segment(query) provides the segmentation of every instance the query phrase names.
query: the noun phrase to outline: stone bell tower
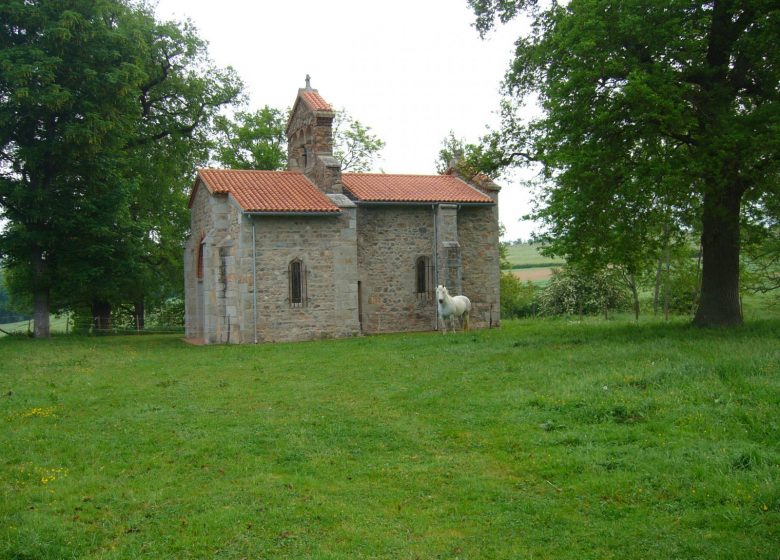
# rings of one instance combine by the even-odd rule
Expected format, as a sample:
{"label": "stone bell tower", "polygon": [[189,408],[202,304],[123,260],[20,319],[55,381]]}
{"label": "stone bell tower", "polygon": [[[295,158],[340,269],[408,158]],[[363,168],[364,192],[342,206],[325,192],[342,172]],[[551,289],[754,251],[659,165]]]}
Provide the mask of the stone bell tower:
{"label": "stone bell tower", "polygon": [[333,121],[335,114],[331,105],[320,96],[319,92],[311,87],[309,74],[306,78],[306,87],[298,90],[298,94],[292,110],[286,131],[288,142],[288,169],[301,171],[326,194],[342,194],[341,173],[340,163],[333,155]]}

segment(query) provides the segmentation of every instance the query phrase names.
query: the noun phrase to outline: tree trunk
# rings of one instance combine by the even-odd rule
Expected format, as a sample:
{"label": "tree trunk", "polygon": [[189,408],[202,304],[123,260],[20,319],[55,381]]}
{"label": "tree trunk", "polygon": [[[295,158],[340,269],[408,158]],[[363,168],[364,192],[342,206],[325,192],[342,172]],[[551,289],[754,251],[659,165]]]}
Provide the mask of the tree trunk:
{"label": "tree trunk", "polygon": [[639,322],[640,312],[640,305],[637,285],[636,278],[634,274],[629,274],[629,287],[631,291],[632,295],[634,312],[635,316],[635,321]]}
{"label": "tree trunk", "polygon": [[[700,242],[699,249],[697,258],[696,269],[696,283],[692,295],[692,299],[691,316],[695,316],[696,311],[700,294],[701,287],[702,259],[702,248]],[[741,307],[741,298],[740,300],[740,309]]]}
{"label": "tree trunk", "polygon": [[668,252],[670,240],[669,239],[669,225],[665,223],[663,226],[663,233],[664,251],[659,254],[658,262],[656,272],[653,305],[653,311],[654,315],[658,315],[658,309],[663,268],[664,258]]}
{"label": "tree trunk", "polygon": [[663,266],[664,258],[664,253],[659,254],[658,262],[656,272],[654,292],[653,305],[653,311],[654,315],[658,315],[658,308],[660,296],[660,287],[661,283]]}
{"label": "tree trunk", "polygon": [[740,203],[741,196],[739,189],[732,188],[711,189],[705,192],[703,203],[702,230],[702,275],[701,298],[694,320],[695,325],[705,327],[730,326],[742,324],[743,320],[739,300]]}
{"label": "tree trunk", "polygon": [[33,322],[34,320],[33,334],[34,338],[46,338],[50,337],[49,289],[36,289],[33,295],[34,303]]}
{"label": "tree trunk", "polygon": [[134,305],[134,320],[136,329],[139,331],[143,330],[145,327],[144,317],[145,313],[145,304],[143,299],[137,300]]}
{"label": "tree trunk", "polygon": [[50,314],[49,289],[46,277],[46,263],[41,250],[35,249],[32,253],[33,279],[33,318],[34,320],[33,333],[34,338],[46,338],[50,337]]}
{"label": "tree trunk", "polygon": [[664,320],[669,321],[669,283],[671,275],[671,248],[667,244],[665,252],[665,273],[663,276],[663,291],[664,303],[663,307],[664,313]]}
{"label": "tree trunk", "polygon": [[108,332],[111,328],[111,305],[109,302],[101,301],[96,301],[92,303],[93,328],[96,333]]}

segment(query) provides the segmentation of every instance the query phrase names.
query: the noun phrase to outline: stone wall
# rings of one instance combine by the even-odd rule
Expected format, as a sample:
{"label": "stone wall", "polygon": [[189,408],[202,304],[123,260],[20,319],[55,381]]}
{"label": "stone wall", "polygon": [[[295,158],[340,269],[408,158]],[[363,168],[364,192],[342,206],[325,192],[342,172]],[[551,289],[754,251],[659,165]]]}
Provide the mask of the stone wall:
{"label": "stone wall", "polygon": [[362,327],[365,333],[432,330],[436,324],[435,294],[416,294],[416,261],[421,255],[432,259],[434,243],[433,212],[432,207],[418,206],[379,206],[361,205],[358,209],[358,265],[360,286]]}
{"label": "stone wall", "polygon": [[[357,257],[355,208],[348,202],[349,207],[342,207],[342,216],[306,217],[266,217],[258,216],[245,218],[242,239],[251,238],[251,220],[255,221],[255,230],[257,254],[257,330],[258,342],[277,342],[353,336],[359,333],[357,298]],[[252,281],[251,241],[241,253],[242,276],[238,282],[246,286],[238,289],[241,294],[242,342],[252,342],[254,319]],[[304,305],[293,305],[289,299],[288,266],[295,259],[300,259],[305,267]]]}
{"label": "stone wall", "polygon": [[459,209],[458,222],[458,237],[462,267],[462,293],[472,301],[471,326],[477,328],[492,327],[499,326],[500,308],[500,290],[499,286],[500,270],[498,247],[498,230],[497,207],[471,206],[464,206]]}
{"label": "stone wall", "polygon": [[[471,327],[480,328],[499,325],[499,269],[497,207],[442,206],[362,205],[357,208],[342,195],[329,195],[342,208],[341,216],[250,216],[241,213],[225,196],[211,196],[203,186],[197,192],[192,205],[192,235],[187,244],[185,259],[185,307],[187,336],[213,343],[274,342],[352,336],[360,332],[370,333],[431,330],[438,328],[434,293],[417,293],[416,261],[423,256],[438,264],[438,270],[429,269],[428,287],[435,287],[435,282],[447,284],[453,294],[463,293],[472,300]],[[305,305],[290,304],[288,268],[294,258],[305,263]],[[257,264],[257,329],[255,333],[252,226],[254,220]],[[197,252],[203,240],[203,278],[197,279]]]}
{"label": "stone wall", "polygon": [[[188,338],[201,339],[207,342],[227,342],[227,332],[232,329],[231,320],[235,321],[236,294],[231,288],[230,282],[235,275],[235,264],[232,257],[234,251],[233,242],[239,231],[240,214],[237,208],[229,203],[225,195],[211,196],[205,186],[199,185],[191,206],[190,238],[185,246],[184,293],[185,332]],[[203,244],[203,277],[197,278],[198,252]]]}

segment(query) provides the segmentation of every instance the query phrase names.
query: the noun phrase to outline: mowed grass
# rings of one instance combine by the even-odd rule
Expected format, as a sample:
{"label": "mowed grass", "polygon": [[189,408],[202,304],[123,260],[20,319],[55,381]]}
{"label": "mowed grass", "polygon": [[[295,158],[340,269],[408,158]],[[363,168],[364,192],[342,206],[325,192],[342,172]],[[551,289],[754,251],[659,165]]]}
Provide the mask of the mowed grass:
{"label": "mowed grass", "polygon": [[83,338],[56,337],[48,342],[6,337],[0,344],[0,559],[99,558],[350,558],[702,558],[778,558],[780,522],[780,320],[761,320],[735,330],[698,330],[682,324],[552,320],[508,322],[500,329],[444,336],[439,333],[405,334],[295,344],[191,347],[172,336]]}

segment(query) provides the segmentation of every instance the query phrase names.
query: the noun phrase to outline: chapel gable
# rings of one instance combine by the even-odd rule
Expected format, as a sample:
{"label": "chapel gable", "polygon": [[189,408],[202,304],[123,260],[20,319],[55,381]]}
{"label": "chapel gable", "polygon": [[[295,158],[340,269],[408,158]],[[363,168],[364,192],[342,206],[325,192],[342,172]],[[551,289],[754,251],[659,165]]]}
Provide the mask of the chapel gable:
{"label": "chapel gable", "polygon": [[288,142],[288,170],[302,171],[325,194],[342,194],[340,162],[333,156],[333,122],[335,114],[331,105],[311,86],[309,76],[306,76],[306,88],[299,89],[288,123],[286,131]]}

